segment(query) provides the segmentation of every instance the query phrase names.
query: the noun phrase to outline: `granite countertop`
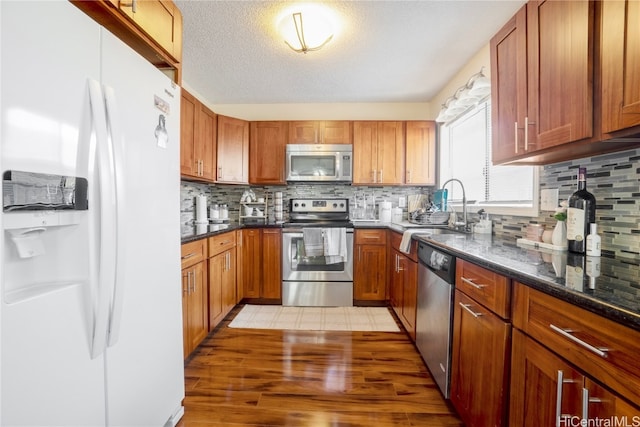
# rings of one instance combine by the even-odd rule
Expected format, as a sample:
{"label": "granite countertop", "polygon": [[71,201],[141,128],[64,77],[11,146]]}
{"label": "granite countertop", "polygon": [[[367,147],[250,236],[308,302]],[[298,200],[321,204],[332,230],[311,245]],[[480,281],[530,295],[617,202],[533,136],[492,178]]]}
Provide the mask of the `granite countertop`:
{"label": "granite countertop", "polygon": [[240,224],[236,222],[219,224],[185,225],[181,226],[181,242],[182,244],[202,239],[243,228],[282,228],[282,224],[274,223],[262,223]]}
{"label": "granite countertop", "polygon": [[[517,245],[513,240],[500,239],[494,236],[452,233],[428,235],[414,234],[413,238],[444,250],[458,257],[508,276],[522,283],[630,327],[640,330],[640,266],[623,260],[603,257],[588,257],[562,252]],[[584,280],[574,281],[572,275],[567,276],[567,264],[581,266],[585,273]]]}

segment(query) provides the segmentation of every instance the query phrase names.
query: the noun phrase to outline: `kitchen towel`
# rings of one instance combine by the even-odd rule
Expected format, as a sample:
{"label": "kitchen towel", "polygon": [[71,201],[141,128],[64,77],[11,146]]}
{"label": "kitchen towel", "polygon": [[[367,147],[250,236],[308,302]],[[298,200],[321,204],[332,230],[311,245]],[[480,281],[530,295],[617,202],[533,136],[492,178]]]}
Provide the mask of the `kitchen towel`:
{"label": "kitchen towel", "polygon": [[409,254],[411,245],[412,237],[413,234],[420,231],[421,230],[408,230],[403,233],[402,239],[399,246],[399,250],[404,253],[405,253]]}
{"label": "kitchen towel", "polygon": [[346,228],[323,228],[324,238],[324,255],[327,264],[334,264],[342,262],[347,258]]}
{"label": "kitchen towel", "polygon": [[305,248],[305,255],[309,257],[312,256],[324,256],[324,248],[323,229],[314,227],[312,228],[303,228],[303,240]]}

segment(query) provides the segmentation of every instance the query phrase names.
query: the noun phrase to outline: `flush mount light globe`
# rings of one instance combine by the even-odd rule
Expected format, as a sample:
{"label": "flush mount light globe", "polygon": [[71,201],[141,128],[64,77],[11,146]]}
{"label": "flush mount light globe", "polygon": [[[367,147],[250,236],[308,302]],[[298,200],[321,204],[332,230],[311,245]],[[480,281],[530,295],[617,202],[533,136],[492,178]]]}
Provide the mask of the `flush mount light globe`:
{"label": "flush mount light globe", "polygon": [[318,5],[301,5],[288,9],[281,17],[278,26],[279,32],[289,47],[296,52],[305,54],[310,51],[315,51],[320,49],[332,40],[334,33],[334,25],[329,13],[324,9]]}

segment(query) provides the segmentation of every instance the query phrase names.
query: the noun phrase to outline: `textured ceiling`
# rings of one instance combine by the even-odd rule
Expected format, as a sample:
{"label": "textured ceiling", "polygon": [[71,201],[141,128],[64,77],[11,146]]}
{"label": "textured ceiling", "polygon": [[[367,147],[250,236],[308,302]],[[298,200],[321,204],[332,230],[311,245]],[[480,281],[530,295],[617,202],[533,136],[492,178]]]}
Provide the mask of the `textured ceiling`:
{"label": "textured ceiling", "polygon": [[490,39],[517,10],[525,0],[465,1],[326,1],[322,2],[334,10],[344,27],[324,49],[306,54],[295,53],[287,47],[276,31],[276,19],[284,8],[295,2],[271,1],[222,1],[178,0],[177,4],[184,17],[183,82],[210,103],[222,104],[396,102],[429,102],[444,86]]}

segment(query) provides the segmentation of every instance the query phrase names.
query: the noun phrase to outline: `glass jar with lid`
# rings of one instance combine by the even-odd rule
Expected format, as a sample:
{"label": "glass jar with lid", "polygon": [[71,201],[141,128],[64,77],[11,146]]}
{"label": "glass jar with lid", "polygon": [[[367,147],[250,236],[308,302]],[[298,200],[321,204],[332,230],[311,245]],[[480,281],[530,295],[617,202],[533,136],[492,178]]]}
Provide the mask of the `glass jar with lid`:
{"label": "glass jar with lid", "polygon": [[220,209],[218,204],[213,204],[210,209],[210,219],[215,220],[219,219],[220,217]]}
{"label": "glass jar with lid", "polygon": [[226,204],[222,204],[220,207],[220,218],[223,220],[227,220],[229,217],[228,205]]}

